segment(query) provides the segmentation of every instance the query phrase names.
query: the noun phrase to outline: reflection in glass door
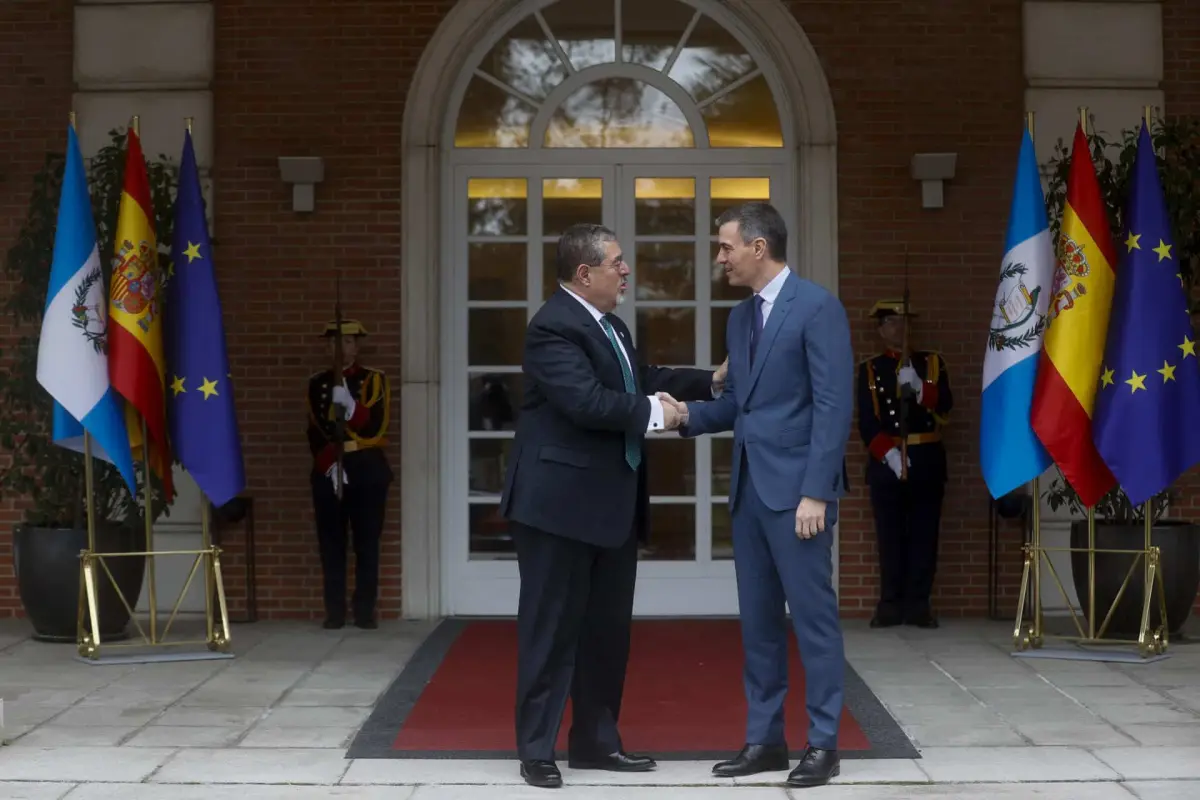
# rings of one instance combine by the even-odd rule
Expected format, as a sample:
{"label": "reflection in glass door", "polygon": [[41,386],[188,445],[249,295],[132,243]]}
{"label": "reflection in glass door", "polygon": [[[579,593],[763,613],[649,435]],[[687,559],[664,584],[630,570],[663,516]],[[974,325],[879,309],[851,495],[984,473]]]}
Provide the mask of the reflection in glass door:
{"label": "reflection in glass door", "polygon": [[[617,310],[634,333],[640,359],[649,365],[716,367],[725,357],[725,325],[730,308],[746,296],[746,289],[731,289],[715,261],[716,217],[729,206],[755,198],[786,205],[788,198],[775,196],[769,175],[744,168],[678,166],[656,167],[613,166],[588,168],[523,167],[523,176],[489,167],[462,167],[457,174],[459,235],[446,242],[460,265],[455,291],[444,300],[443,312],[457,321],[448,330],[466,332],[465,342],[446,341],[446,350],[463,354],[447,360],[444,428],[452,438],[443,467],[453,478],[444,508],[444,555],[453,565],[450,571],[456,613],[514,613],[519,582],[512,543],[498,505],[522,397],[521,357],[526,323],[557,286],[553,258],[558,235],[572,222],[598,220],[617,231],[632,270],[628,299]],[[649,539],[640,550],[637,614],[737,613],[727,499],[731,450],[729,434],[688,440],[671,433],[647,438],[647,482],[651,497]]]}

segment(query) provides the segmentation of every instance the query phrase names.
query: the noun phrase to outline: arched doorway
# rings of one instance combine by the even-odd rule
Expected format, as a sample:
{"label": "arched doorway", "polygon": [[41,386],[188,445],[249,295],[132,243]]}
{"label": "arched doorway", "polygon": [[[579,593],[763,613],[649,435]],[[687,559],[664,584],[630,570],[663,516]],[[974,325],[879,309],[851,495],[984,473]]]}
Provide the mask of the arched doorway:
{"label": "arched doorway", "polygon": [[[801,273],[836,289],[832,107],[814,55],[803,73],[782,71],[775,51],[812,53],[793,19],[772,0],[748,2],[744,19],[711,0],[525,0],[491,19],[462,60],[466,30],[460,32],[453,84],[440,80],[445,124],[421,154],[409,150],[420,133],[406,111],[406,157],[406,336],[402,390],[405,613],[409,616],[515,613],[518,579],[515,557],[496,509],[521,396],[520,354],[525,324],[555,286],[546,254],[564,225],[580,220],[600,220],[617,231],[633,270],[629,299],[621,308],[643,358],[656,364],[714,366],[724,358],[724,319],[743,295],[730,289],[713,266],[713,220],[723,208],[746,199],[769,199],[793,222],[789,261]],[[649,615],[737,613],[726,499],[730,438],[687,440],[667,436],[649,440],[652,539],[642,552],[635,613]],[[437,231],[437,276],[414,277],[413,238]],[[441,196],[435,213],[409,186],[414,167],[427,184],[434,175]],[[431,477],[436,478],[437,509],[428,508]],[[427,375],[409,371],[413,354]],[[408,320],[421,294],[427,303]],[[437,62],[428,52],[422,71]]]}

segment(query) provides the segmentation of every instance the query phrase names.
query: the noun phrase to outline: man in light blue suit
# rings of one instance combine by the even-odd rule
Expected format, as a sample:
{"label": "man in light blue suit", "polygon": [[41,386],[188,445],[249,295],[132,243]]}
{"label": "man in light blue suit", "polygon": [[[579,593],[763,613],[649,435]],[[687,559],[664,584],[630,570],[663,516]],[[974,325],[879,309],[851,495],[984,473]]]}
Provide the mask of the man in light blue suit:
{"label": "man in light blue suit", "polygon": [[847,315],[841,302],[827,290],[792,273],[786,264],[787,230],[780,214],[767,203],[747,203],[719,217],[719,262],[733,286],[748,286],[755,293],[732,310],[727,325],[728,374],[723,395],[709,402],[676,403],[681,413],[680,433],[686,437],[731,430],[735,431],[730,492],[734,553],[744,651],[744,680],[748,711],[746,744],[736,758],[716,764],[713,774],[730,778],[789,768],[789,753],[784,734],[784,702],[788,687],[785,600],[790,610],[805,671],[808,745],[787,783],[793,786],[821,786],[840,773],[837,738],[844,698],[844,650],[832,577],[832,539],[838,500],[846,492],[845,450],[851,428],[854,399],[854,361]]}

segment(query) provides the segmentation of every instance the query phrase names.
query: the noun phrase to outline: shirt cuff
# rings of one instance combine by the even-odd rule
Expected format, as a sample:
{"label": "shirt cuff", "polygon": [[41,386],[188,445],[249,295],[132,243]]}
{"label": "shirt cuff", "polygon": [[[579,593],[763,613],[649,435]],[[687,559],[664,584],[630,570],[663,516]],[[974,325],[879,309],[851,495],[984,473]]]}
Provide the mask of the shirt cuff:
{"label": "shirt cuff", "polygon": [[646,431],[647,433],[656,432],[660,432],[664,430],[664,413],[661,402],[656,396],[648,396],[650,403],[651,411]]}

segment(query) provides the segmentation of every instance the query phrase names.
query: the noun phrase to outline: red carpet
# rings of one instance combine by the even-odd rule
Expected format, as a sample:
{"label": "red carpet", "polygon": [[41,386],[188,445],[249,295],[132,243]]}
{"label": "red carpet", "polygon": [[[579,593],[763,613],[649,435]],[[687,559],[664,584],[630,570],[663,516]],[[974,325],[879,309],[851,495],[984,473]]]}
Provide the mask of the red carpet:
{"label": "red carpet", "polygon": [[[746,707],[742,679],[742,654],[739,624],[734,620],[635,621],[620,726],[623,742],[630,752],[694,755],[735,752],[744,741]],[[506,621],[467,621],[403,720],[392,719],[392,749],[416,757],[447,757],[438,752],[511,752],[514,748],[514,700],[516,677],[516,622]],[[804,748],[808,723],[804,705],[804,674],[793,637],[789,636],[791,652],[786,737],[793,750]],[[838,748],[845,753],[872,750],[872,743],[848,707],[842,717]],[[558,741],[558,752],[565,755],[571,713],[569,703]]]}

